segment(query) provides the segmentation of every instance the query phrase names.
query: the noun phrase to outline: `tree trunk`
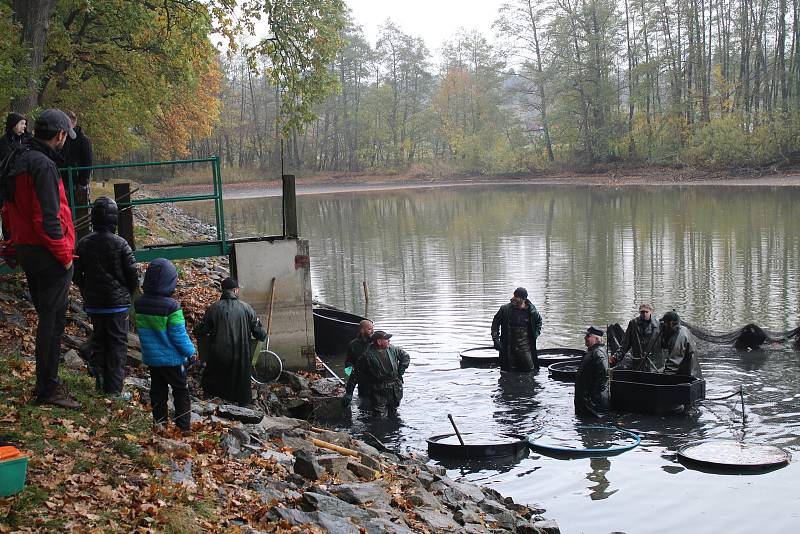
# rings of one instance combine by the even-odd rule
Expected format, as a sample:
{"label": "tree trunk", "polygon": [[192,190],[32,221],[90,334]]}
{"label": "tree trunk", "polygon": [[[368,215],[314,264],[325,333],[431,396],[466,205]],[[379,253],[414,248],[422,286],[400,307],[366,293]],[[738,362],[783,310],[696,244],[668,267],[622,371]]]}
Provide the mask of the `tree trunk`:
{"label": "tree trunk", "polygon": [[29,63],[29,76],[27,81],[28,93],[14,101],[12,108],[24,113],[28,113],[39,105],[41,68],[43,61],[50,16],[51,16],[58,0],[13,0],[12,8],[14,21],[18,23],[22,29],[21,36],[21,46],[30,50]]}

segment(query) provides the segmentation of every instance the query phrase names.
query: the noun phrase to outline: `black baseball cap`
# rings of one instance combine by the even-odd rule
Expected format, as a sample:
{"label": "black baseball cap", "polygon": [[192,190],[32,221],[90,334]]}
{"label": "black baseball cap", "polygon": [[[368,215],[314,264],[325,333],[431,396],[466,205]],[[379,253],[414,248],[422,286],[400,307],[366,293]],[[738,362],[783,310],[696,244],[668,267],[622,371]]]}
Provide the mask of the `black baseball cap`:
{"label": "black baseball cap", "polygon": [[585,333],[601,337],[605,335],[605,332],[601,329],[598,328],[594,326],[590,326]]}
{"label": "black baseball cap", "polygon": [[65,131],[71,140],[76,138],[76,133],[72,127],[68,116],[62,110],[50,108],[44,111],[37,118],[34,124],[34,131],[39,130],[43,130],[52,132]]}
{"label": "black baseball cap", "polygon": [[237,280],[233,278],[229,277],[228,277],[221,281],[221,288],[224,290],[229,290],[233,289],[238,288],[240,287]]}
{"label": "black baseball cap", "polygon": [[374,331],[370,338],[372,342],[373,341],[380,339],[390,339],[392,336],[392,334],[386,332],[381,330],[376,330],[378,331]]}

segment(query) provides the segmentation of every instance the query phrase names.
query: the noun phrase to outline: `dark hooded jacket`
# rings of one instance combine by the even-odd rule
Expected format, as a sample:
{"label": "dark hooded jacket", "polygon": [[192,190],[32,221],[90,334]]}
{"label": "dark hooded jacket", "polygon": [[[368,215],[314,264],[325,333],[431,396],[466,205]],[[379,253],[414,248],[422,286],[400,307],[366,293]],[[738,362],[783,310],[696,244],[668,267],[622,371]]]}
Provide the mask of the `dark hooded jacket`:
{"label": "dark hooded jacket", "polygon": [[23,115],[12,112],[7,116],[4,134],[0,140],[0,162],[4,161],[5,159],[15,147],[21,147],[32,136],[25,131],[22,135],[18,135],[13,132],[14,127],[21,121],[26,119]]}
{"label": "dark hooded jacket", "polygon": [[252,396],[250,384],[252,371],[252,358],[250,344],[251,337],[264,341],[267,336],[266,331],[250,305],[240,300],[232,290],[223,290],[221,299],[210,306],[206,312],[201,322],[196,325],[194,333],[197,338],[208,337],[209,343],[209,352],[206,358],[206,366],[200,383],[206,395],[219,397],[238,404],[248,404],[252,402]]}
{"label": "dark hooded jacket", "polygon": [[116,203],[111,198],[101,197],[95,201],[91,213],[92,226],[94,231],[80,240],[77,247],[74,280],[80,289],[83,297],[85,308],[116,308],[129,306],[131,302],[131,295],[138,287],[138,272],[132,251],[126,240],[115,234],[118,210]]}
{"label": "dark hooded jacket", "polygon": [[[85,134],[80,126],[75,126],[74,130],[76,134],[76,139],[67,138],[61,152],[64,159],[64,167],[85,167],[93,165],[93,150],[91,141]],[[91,177],[91,170],[74,171],[72,178],[75,185],[79,185],[84,187],[88,185]],[[68,173],[63,170],[61,174],[65,187],[68,187]]]}
{"label": "dark hooded jacket", "polygon": [[600,417],[608,412],[610,404],[610,390],[608,357],[605,345],[600,343],[588,348],[580,363],[579,369],[576,377],[574,401],[576,415]]}
{"label": "dark hooded jacket", "polygon": [[163,258],[157,258],[151,262],[146,271],[143,286],[143,295],[134,302],[137,331],[141,343],[143,364],[154,367],[184,365],[196,351],[186,331],[183,313],[178,302],[171,297],[177,285],[177,272],[175,267],[170,261]]}
{"label": "dark hooded jacket", "polygon": [[631,369],[644,372],[663,373],[664,369],[664,361],[662,352],[659,347],[660,339],[660,328],[659,323],[652,315],[649,322],[637,317],[631,320],[628,325],[620,349],[621,354],[625,355],[630,349],[631,355],[624,358],[620,364],[622,369]]}
{"label": "dark hooded jacket", "polygon": [[[514,304],[509,303],[500,307],[493,320],[491,328],[491,336],[496,345],[498,341],[501,347],[499,353],[501,369],[506,370],[511,370],[511,345],[510,334],[511,320]],[[528,325],[529,327],[529,340],[533,358],[534,368],[538,368],[538,365],[536,341],[541,332],[542,324],[542,318],[533,303],[526,299],[525,302],[529,317]]]}

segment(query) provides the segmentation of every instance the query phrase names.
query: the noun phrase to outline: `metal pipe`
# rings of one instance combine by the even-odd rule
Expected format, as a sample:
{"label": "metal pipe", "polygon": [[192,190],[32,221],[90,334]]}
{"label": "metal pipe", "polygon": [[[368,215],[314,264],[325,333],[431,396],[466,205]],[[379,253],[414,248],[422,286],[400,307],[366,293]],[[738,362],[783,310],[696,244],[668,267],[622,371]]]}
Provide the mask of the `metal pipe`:
{"label": "metal pipe", "polygon": [[454,429],[461,446],[462,446],[466,445],[457,427],[451,414],[446,415],[449,419]]}

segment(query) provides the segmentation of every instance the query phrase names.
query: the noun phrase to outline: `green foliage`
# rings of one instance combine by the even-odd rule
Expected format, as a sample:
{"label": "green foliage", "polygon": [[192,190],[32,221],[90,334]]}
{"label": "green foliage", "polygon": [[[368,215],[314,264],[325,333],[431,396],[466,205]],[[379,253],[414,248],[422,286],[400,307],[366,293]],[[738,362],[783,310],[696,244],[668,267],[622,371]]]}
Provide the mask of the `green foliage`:
{"label": "green foliage", "polygon": [[10,7],[0,2],[0,33],[3,37],[0,41],[0,109],[7,109],[11,101],[25,92],[28,69],[27,64],[26,51],[18,45],[20,38],[20,28],[12,20]]}
{"label": "green foliage", "polygon": [[749,165],[754,163],[748,136],[742,128],[740,118],[733,115],[713,120],[706,124],[698,125],[692,135],[685,153],[686,159],[690,162],[703,165]]}

